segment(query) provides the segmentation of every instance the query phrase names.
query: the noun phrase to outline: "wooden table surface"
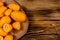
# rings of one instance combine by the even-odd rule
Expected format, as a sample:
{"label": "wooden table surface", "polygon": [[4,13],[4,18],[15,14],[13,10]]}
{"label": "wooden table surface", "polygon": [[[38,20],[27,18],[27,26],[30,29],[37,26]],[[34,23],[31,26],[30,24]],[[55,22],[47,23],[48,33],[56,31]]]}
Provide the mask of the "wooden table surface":
{"label": "wooden table surface", "polygon": [[60,40],[60,2],[59,4],[60,1],[58,0],[14,0],[17,2],[21,5],[26,13],[27,16],[29,20],[29,25],[28,32],[20,39],[18,40]]}
{"label": "wooden table surface", "polygon": [[17,1],[19,3],[23,6],[25,7],[23,7],[28,17],[29,21],[29,28],[27,34],[26,32],[26,36],[25,34],[21,39],[18,40],[60,40],[60,4],[59,6],[60,2],[59,4],[60,1],[58,0],[59,1],[55,0],[21,0]]}

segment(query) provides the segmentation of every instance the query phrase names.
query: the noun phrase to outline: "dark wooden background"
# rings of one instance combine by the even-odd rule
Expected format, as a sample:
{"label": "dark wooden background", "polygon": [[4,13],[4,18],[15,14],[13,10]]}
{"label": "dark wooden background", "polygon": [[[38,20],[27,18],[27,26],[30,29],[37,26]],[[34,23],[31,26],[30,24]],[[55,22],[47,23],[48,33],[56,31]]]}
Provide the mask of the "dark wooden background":
{"label": "dark wooden background", "polygon": [[29,28],[27,33],[21,38],[18,40],[60,40],[60,0],[13,0],[16,2],[21,5],[24,10],[25,11],[27,16],[29,20]]}
{"label": "dark wooden background", "polygon": [[60,40],[60,0],[17,0],[19,1],[16,0],[19,4],[23,6],[23,8],[25,11],[28,17],[29,21],[30,25],[29,23],[29,28],[27,34],[26,32],[26,36],[25,34],[21,39],[18,40]]}

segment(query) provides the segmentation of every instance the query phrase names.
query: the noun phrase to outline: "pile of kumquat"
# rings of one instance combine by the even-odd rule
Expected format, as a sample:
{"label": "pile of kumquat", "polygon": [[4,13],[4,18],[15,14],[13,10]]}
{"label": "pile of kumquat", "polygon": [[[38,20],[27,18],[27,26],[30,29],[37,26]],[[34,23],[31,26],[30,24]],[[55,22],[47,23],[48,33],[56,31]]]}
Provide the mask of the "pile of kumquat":
{"label": "pile of kumquat", "polygon": [[20,11],[21,9],[21,7],[19,5],[14,3],[10,4],[4,5],[4,2],[0,2],[0,40],[13,40],[13,35],[9,33],[12,32],[14,30],[20,30],[21,28],[21,23],[26,21],[26,16],[24,12]]}

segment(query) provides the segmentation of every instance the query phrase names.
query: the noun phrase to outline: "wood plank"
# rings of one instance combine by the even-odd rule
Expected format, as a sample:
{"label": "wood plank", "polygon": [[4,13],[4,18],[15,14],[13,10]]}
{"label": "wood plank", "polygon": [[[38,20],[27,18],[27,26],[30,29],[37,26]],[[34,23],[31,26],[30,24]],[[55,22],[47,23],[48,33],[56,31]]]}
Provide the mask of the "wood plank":
{"label": "wood plank", "polygon": [[60,40],[59,36],[60,38],[60,36],[56,35],[45,35],[33,34],[29,34],[31,35],[26,35],[22,38],[19,40]]}
{"label": "wood plank", "polygon": [[38,27],[51,27],[58,26],[56,27],[60,26],[60,21],[30,21],[30,27],[34,26],[32,27],[36,26],[35,27],[37,26]]}

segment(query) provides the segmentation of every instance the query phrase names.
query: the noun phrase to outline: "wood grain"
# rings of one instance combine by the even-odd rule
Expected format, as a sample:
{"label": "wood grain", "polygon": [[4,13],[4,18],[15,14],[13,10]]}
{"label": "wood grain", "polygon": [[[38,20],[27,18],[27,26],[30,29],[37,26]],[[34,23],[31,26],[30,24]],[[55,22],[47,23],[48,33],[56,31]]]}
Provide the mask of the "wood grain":
{"label": "wood grain", "polygon": [[29,21],[30,25],[29,23],[29,27],[28,31],[25,36],[24,36],[20,39],[18,40],[60,40],[59,36],[60,38],[60,5],[59,7],[60,3],[59,4],[60,1],[58,0],[17,0],[19,1],[16,0],[19,4],[23,6],[23,8],[25,11],[28,17]]}

